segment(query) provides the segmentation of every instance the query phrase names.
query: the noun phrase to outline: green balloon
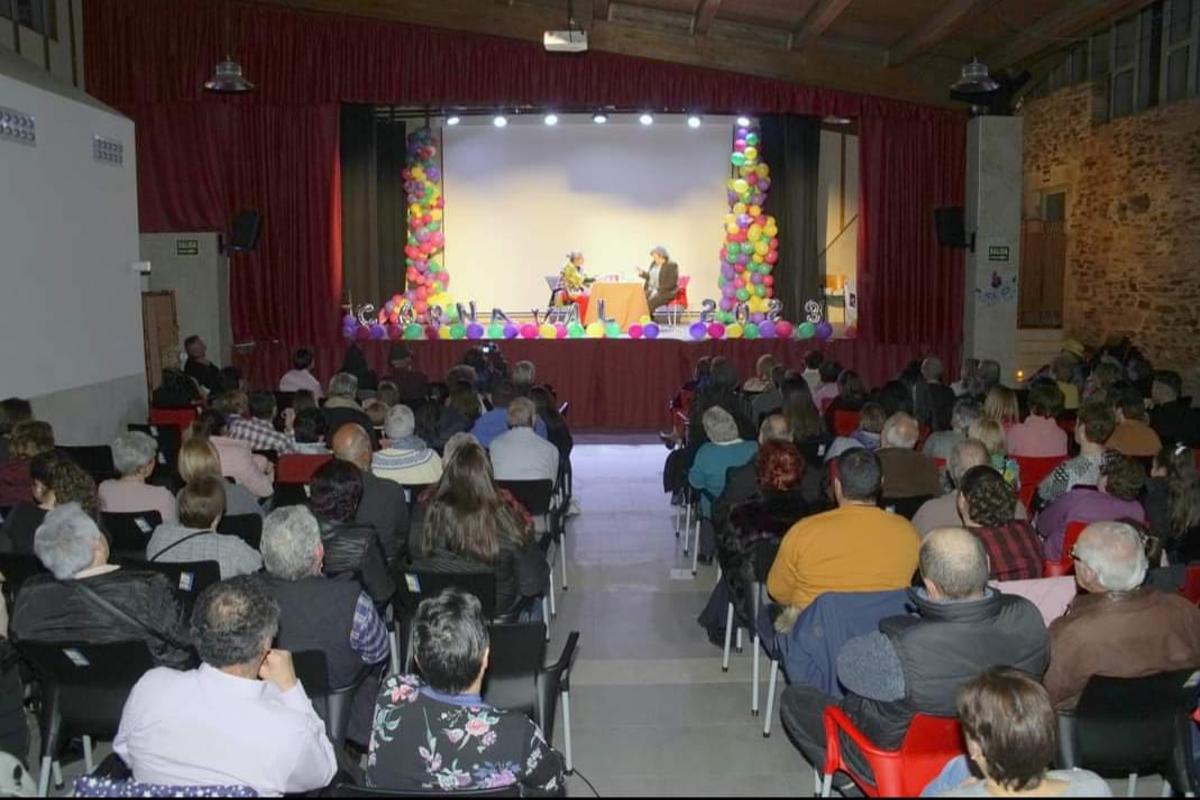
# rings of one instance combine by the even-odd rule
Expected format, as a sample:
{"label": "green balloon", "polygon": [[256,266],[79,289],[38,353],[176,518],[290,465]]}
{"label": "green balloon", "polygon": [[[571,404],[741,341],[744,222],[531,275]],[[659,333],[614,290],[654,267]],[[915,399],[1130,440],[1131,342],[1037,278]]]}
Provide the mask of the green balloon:
{"label": "green balloon", "polygon": [[428,231],[436,231],[440,230],[441,224],[436,221],[431,221],[427,227]]}
{"label": "green balloon", "polygon": [[815,334],[815,325],[810,322],[804,322],[796,327],[796,338],[803,339],[811,339]]}
{"label": "green balloon", "polygon": [[735,257],[734,261],[736,261],[736,256],[742,252],[742,245],[738,242],[729,242],[726,247],[727,249],[727,253]]}
{"label": "green balloon", "polygon": [[758,134],[754,133],[749,133],[745,138],[747,146],[757,146],[759,142],[759,138]]}
{"label": "green balloon", "polygon": [[460,324],[455,324],[450,327],[451,339],[460,339],[464,338],[466,332],[464,326]]}
{"label": "green balloon", "polygon": [[731,312],[721,311],[723,312],[718,312],[717,317],[718,321],[724,324],[729,324],[735,322],[735,315]]}
{"label": "green balloon", "polygon": [[448,304],[443,308],[443,315],[446,320],[451,321],[456,321],[458,318],[458,311],[456,305]]}
{"label": "green balloon", "polygon": [[580,338],[584,336],[585,330],[583,326],[578,322],[571,322],[568,326],[568,338]]}
{"label": "green balloon", "polygon": [[413,323],[406,326],[403,335],[405,339],[411,340],[415,340],[423,338],[423,329],[419,324]]}
{"label": "green balloon", "polygon": [[743,337],[747,339],[754,339],[759,338],[760,334],[758,325],[753,323],[748,323],[744,326]]}
{"label": "green balloon", "polygon": [[503,326],[498,323],[493,323],[487,326],[486,334],[489,339],[498,339],[503,338]]}
{"label": "green balloon", "polygon": [[754,285],[754,292],[756,296],[761,297],[765,297],[766,291],[766,287],[761,284]]}
{"label": "green balloon", "polygon": [[750,294],[748,290],[744,288],[736,290],[736,296],[739,301],[748,301]]}
{"label": "green balloon", "polygon": [[740,152],[735,152],[730,155],[730,160],[733,165],[739,167],[743,166],[746,162],[746,158],[744,154]]}
{"label": "green balloon", "polygon": [[608,322],[605,327],[606,336],[610,338],[618,338],[621,334],[621,327],[619,323],[614,320]]}

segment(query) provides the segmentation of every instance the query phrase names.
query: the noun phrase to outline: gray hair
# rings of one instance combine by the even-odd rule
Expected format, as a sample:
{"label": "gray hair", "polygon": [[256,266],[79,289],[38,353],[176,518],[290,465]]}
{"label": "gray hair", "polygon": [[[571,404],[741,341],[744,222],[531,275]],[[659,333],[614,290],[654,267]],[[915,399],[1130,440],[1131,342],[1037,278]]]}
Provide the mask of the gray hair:
{"label": "gray hair", "polygon": [[512,382],[519,386],[530,386],[534,383],[536,375],[536,366],[530,361],[527,360],[517,361],[512,370],[511,377]]}
{"label": "gray hair", "polygon": [[1143,582],[1149,566],[1141,536],[1133,526],[1125,522],[1105,521],[1089,524],[1080,535],[1072,555],[1094,572],[1100,585],[1110,591],[1127,591],[1139,587]]}
{"label": "gray hair", "polygon": [[666,261],[670,261],[670,257],[668,252],[666,248],[662,245],[658,245],[652,249],[651,254],[655,254],[659,255]]}
{"label": "gray hair", "polygon": [[776,413],[764,417],[760,425],[759,438],[760,444],[769,441],[792,442],[791,428],[786,417],[782,414]]}
{"label": "gray hair", "polygon": [[944,365],[940,358],[934,356],[930,356],[923,361],[920,369],[923,376],[927,381],[938,381],[942,377],[944,370]]}
{"label": "gray hair", "polygon": [[120,475],[124,476],[133,474],[146,465],[154,461],[158,450],[157,442],[152,436],[140,431],[128,431],[117,436],[111,446],[113,464]]}
{"label": "gray hair", "polygon": [[412,436],[415,429],[415,419],[412,410],[403,404],[391,407],[385,420],[384,429],[386,436],[390,439],[400,439]]}
{"label": "gray hair", "polygon": [[921,575],[935,585],[950,600],[968,598],[984,591],[989,577],[990,565],[986,550],[981,540],[964,528],[947,527],[934,529],[922,541],[919,552],[919,563]]}
{"label": "gray hair", "polygon": [[916,419],[905,412],[896,412],[887,419],[881,433],[882,447],[893,447],[907,449],[912,449],[916,444],[920,436],[920,426]]}
{"label": "gray hair", "polygon": [[957,486],[967,471],[976,466],[990,466],[991,462],[989,452],[983,443],[975,439],[966,439],[955,444],[951,451],[947,466],[948,472],[953,485]]}
{"label": "gray hair", "polygon": [[332,376],[329,382],[328,389],[328,395],[331,396],[341,397],[353,400],[357,398],[358,386],[358,378],[354,374],[345,372],[339,372]]}
{"label": "gray hair", "polygon": [[448,439],[443,447],[443,459],[444,463],[449,463],[455,452],[463,446],[469,444],[479,445],[480,443],[476,436],[469,432],[460,432],[453,435]]}
{"label": "gray hair", "polygon": [[712,406],[703,413],[702,422],[705,433],[710,441],[716,443],[730,442],[739,438],[737,424],[731,414],[720,406]]}
{"label": "gray hair", "polygon": [[965,434],[971,424],[982,417],[982,405],[976,400],[972,398],[961,398],[955,402],[952,411],[951,428]]}
{"label": "gray hair", "polygon": [[96,542],[103,540],[103,536],[95,521],[85,513],[79,503],[71,502],[56,507],[47,514],[43,522],[36,530],[34,540],[34,552],[45,567],[59,580],[66,580],[92,565]]}
{"label": "gray hair", "polygon": [[273,511],[264,519],[260,548],[266,570],[272,576],[293,582],[315,574],[320,570],[314,553],[321,540],[319,524],[312,512],[306,506],[283,506]]}
{"label": "gray hair", "polygon": [[526,427],[533,427],[536,419],[536,407],[532,400],[524,397],[518,397],[511,401],[507,408],[507,423],[509,428]]}

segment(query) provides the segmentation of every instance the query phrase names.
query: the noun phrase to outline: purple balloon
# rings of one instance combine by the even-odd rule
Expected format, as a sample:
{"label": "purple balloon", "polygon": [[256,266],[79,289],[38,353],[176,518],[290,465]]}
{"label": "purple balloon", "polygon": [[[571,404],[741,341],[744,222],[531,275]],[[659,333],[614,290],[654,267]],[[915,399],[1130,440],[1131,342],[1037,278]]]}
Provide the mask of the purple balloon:
{"label": "purple balloon", "polygon": [[440,177],[440,170],[436,167],[431,167],[426,170],[426,175],[429,180],[436,183]]}
{"label": "purple balloon", "polygon": [[387,331],[385,326],[378,323],[376,323],[370,326],[371,338],[377,340],[379,340],[387,338]]}
{"label": "purple balloon", "polygon": [[760,191],[764,192],[768,191],[771,185],[771,181],[769,177],[761,177],[757,185]]}
{"label": "purple balloon", "polygon": [[827,340],[832,336],[833,330],[832,325],[826,321],[822,321],[815,327],[815,337],[821,340]]}
{"label": "purple balloon", "polygon": [[660,331],[659,324],[650,321],[643,326],[643,337],[647,339],[654,339],[658,338]]}
{"label": "purple balloon", "polygon": [[738,202],[738,194],[732,190],[727,190],[727,199],[729,204],[732,205]]}
{"label": "purple balloon", "polygon": [[485,331],[484,326],[476,322],[471,322],[466,329],[466,337],[473,340],[480,339],[483,337]]}
{"label": "purple balloon", "polygon": [[762,275],[757,272],[753,272],[751,276],[751,283],[756,284],[760,284],[762,281]]}
{"label": "purple balloon", "polygon": [[742,213],[738,215],[736,219],[738,225],[743,228],[747,228],[751,223],[751,217],[747,214]]}
{"label": "purple balloon", "polygon": [[735,272],[732,266],[728,264],[724,264],[722,267],[721,273],[724,278],[731,280],[735,277]]}
{"label": "purple balloon", "polygon": [[723,297],[718,306],[724,311],[731,311],[735,306],[732,296]]}
{"label": "purple balloon", "polygon": [[707,326],[702,322],[694,322],[689,328],[689,336],[694,340],[701,340],[705,338],[707,331]]}
{"label": "purple balloon", "polygon": [[748,128],[739,126],[736,131],[736,138],[740,139],[744,139],[749,133]]}
{"label": "purple balloon", "polygon": [[759,333],[761,338],[767,339],[776,337],[776,332],[775,323],[770,320],[764,320],[759,323]]}
{"label": "purple balloon", "polygon": [[509,322],[505,326],[503,330],[503,334],[506,339],[515,339],[519,334],[519,327],[513,323]]}
{"label": "purple balloon", "polygon": [[756,324],[759,324],[763,322],[765,318],[765,314],[758,312],[754,312],[750,314],[750,321]]}
{"label": "purple balloon", "polygon": [[354,339],[356,335],[356,326],[343,326],[342,331],[343,338],[348,339]]}
{"label": "purple balloon", "polygon": [[737,263],[743,266],[750,262],[750,255],[743,253],[738,256]]}

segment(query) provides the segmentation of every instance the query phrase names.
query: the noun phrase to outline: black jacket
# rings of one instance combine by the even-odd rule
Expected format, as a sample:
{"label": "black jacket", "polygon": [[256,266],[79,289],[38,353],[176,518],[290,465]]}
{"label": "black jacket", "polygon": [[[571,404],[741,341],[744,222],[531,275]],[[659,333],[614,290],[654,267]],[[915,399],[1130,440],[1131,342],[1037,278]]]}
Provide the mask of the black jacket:
{"label": "black jacket", "polygon": [[533,542],[521,548],[507,545],[502,545],[495,564],[490,566],[451,552],[438,550],[415,561],[413,565],[414,569],[431,572],[454,573],[493,571],[496,579],[496,613],[503,613],[513,608],[520,599],[538,597],[547,592],[550,568],[544,552]]}
{"label": "black jacket", "polygon": [[361,587],[354,582],[335,580],[322,576],[313,576],[294,581],[266,577],[266,586],[281,608],[277,646],[292,652],[318,650],[325,653],[331,687],[349,686],[364,667],[362,659],[350,646],[350,635]]}
{"label": "black jacket", "polygon": [[406,545],[410,524],[408,509],[403,487],[394,481],[381,478],[366,470],[362,474],[364,489],[354,522],[372,526],[377,532],[389,563],[393,562],[402,555]]}
{"label": "black jacket", "polygon": [[395,585],[388,569],[386,556],[376,531],[372,526],[355,523],[341,523],[319,519],[321,537],[325,552],[323,573],[328,576],[335,577],[349,574],[355,576],[376,603],[381,604],[390,599],[395,591]]}
{"label": "black jacket", "polygon": [[1200,409],[1191,408],[1189,399],[1181,399],[1170,403],[1155,407],[1150,410],[1150,425],[1159,436],[1165,446],[1181,443],[1189,447],[1200,447]]}
{"label": "black jacket", "polygon": [[223,390],[220,369],[214,363],[203,364],[190,358],[185,363],[184,372],[212,394],[220,394]]}
{"label": "black jacket", "polygon": [[44,521],[47,511],[32,503],[22,503],[11,510],[0,529],[0,553],[12,553],[24,555],[34,555],[34,537],[37,529]]}

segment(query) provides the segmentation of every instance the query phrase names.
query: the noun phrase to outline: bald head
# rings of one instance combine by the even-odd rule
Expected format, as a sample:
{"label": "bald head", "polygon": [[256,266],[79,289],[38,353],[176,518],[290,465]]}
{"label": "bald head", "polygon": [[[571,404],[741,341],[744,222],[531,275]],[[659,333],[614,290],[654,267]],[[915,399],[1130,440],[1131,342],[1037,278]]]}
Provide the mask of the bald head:
{"label": "bald head", "polygon": [[984,546],[978,538],[964,528],[947,527],[933,529],[922,542],[919,555],[920,571],[930,595],[935,599],[958,600],[982,597],[989,577],[990,565]]}
{"label": "bald head", "polygon": [[347,423],[337,429],[330,441],[331,448],[336,458],[353,464],[364,470],[368,470],[371,464],[372,448],[370,437],[362,427],[355,423]]}
{"label": "bald head", "polygon": [[792,438],[789,424],[786,417],[781,414],[772,414],[764,418],[760,426],[759,437],[759,443],[764,444],[769,441],[775,441],[790,442]]}
{"label": "bald head", "polygon": [[1133,526],[1126,523],[1105,521],[1089,524],[1080,535],[1072,554],[1079,564],[1076,574],[1077,580],[1081,587],[1092,593],[1127,591],[1139,587],[1144,580],[1149,566],[1141,535]]}
{"label": "bald head", "polygon": [[915,418],[904,412],[897,412],[888,418],[884,425],[881,437],[883,447],[892,447],[906,449],[912,449],[916,444],[919,438],[920,430],[919,424]]}

